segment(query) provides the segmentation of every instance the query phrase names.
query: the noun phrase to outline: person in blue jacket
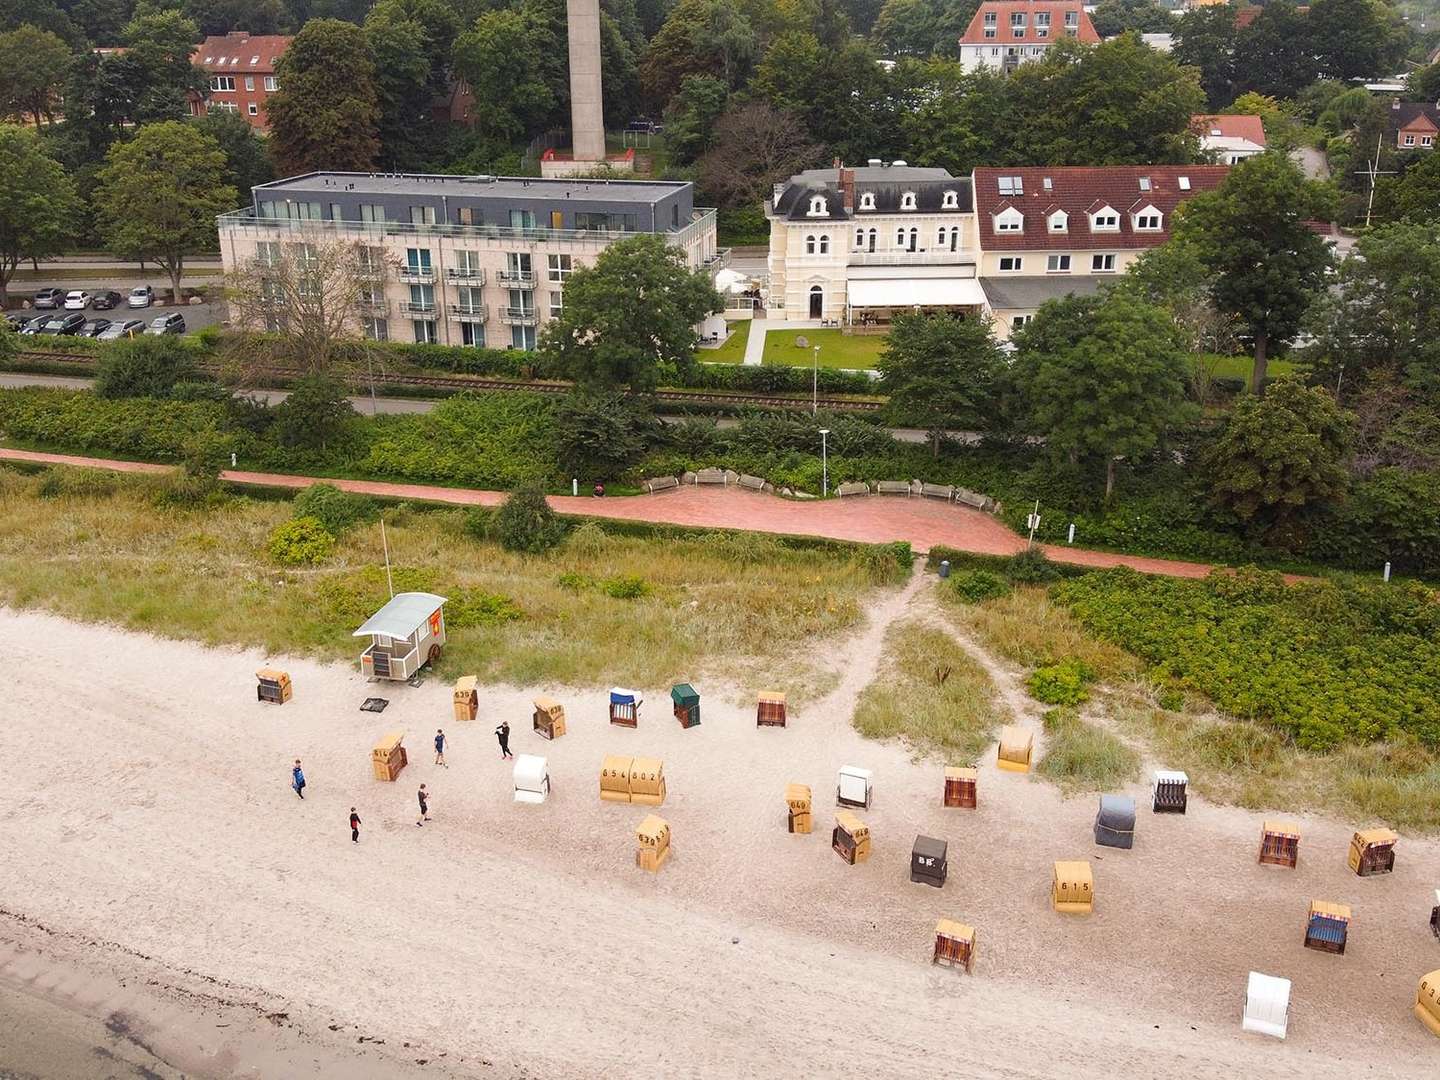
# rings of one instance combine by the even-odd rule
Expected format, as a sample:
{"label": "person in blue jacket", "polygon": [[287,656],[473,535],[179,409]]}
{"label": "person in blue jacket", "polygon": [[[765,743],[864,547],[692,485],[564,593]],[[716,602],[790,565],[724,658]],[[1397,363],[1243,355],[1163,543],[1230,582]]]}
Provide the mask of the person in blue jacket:
{"label": "person in blue jacket", "polygon": [[304,798],[303,792],[306,785],[306,780],[301,765],[300,759],[296,759],[292,771],[292,788],[300,799]]}

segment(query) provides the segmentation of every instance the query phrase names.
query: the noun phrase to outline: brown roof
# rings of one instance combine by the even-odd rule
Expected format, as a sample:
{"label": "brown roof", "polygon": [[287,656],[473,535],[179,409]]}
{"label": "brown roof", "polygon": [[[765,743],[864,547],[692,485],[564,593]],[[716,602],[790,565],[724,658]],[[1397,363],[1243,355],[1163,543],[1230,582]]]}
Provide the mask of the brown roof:
{"label": "brown roof", "polygon": [[1222,114],[1218,115],[1192,115],[1192,127],[1202,138],[1207,137],[1244,138],[1262,147],[1266,145],[1266,137],[1261,117],[1247,114]]}
{"label": "brown roof", "polygon": [[255,73],[273,74],[275,62],[287,49],[293,37],[286,35],[252,36],[243,31],[233,31],[225,35],[211,35],[198,45],[192,55],[192,63],[206,71],[214,74]]}
{"label": "brown roof", "polygon": [[[975,168],[973,182],[980,246],[986,251],[1124,249],[1149,248],[1168,240],[1174,210],[1185,198],[1217,187],[1230,170],[1227,166],[1201,165],[1146,165],[1138,166],[1000,168]],[[1024,215],[1021,233],[995,233],[994,216],[1011,205]],[[1162,229],[1136,233],[1130,215],[1151,205],[1162,214]],[[1107,206],[1115,210],[1120,219],[1118,231],[1091,232],[1089,214]],[[1057,209],[1067,213],[1067,232],[1051,233],[1046,218]],[[1001,194],[1001,177],[1020,180],[1020,192]]]}
{"label": "brown roof", "polygon": [[1440,130],[1440,105],[1410,102],[1394,102],[1390,111],[1392,129],[1400,131],[1433,131]]}
{"label": "brown roof", "polygon": [[[1073,35],[1080,41],[1097,43],[1101,40],[1080,0],[1037,0],[1033,2],[1014,2],[1010,0],[989,0],[981,5],[969,24],[959,43],[969,45],[1044,45],[1068,34],[1065,19],[1066,12],[1078,12],[1078,25]],[[1022,13],[1026,16],[1023,36],[1014,37],[1011,22],[1011,13]],[[1042,36],[1038,32],[1034,15],[1042,12],[1050,15],[1049,33]],[[992,26],[996,32],[994,37],[985,37],[985,15],[994,13],[996,17]]]}

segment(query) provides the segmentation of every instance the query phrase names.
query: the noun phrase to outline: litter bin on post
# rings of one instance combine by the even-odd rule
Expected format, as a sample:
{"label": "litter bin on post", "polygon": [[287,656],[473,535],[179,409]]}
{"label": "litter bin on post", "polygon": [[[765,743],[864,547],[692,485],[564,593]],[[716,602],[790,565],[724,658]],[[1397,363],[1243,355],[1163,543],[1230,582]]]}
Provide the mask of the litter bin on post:
{"label": "litter bin on post", "polygon": [[948,579],[950,572],[950,562],[947,560],[942,560],[939,565],[938,572],[939,579]]}

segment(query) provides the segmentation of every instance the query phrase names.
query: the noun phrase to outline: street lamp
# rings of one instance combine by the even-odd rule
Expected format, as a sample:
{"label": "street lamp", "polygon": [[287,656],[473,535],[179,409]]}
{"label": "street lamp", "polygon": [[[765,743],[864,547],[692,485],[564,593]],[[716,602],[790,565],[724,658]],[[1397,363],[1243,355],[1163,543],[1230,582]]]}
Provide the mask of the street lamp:
{"label": "street lamp", "polygon": [[813,350],[814,356],[814,362],[812,370],[812,416],[816,415],[818,411],[818,359],[820,352],[820,346],[816,345]]}
{"label": "street lamp", "polygon": [[819,432],[822,438],[822,497],[828,497],[828,453],[827,438],[830,430],[821,428]]}

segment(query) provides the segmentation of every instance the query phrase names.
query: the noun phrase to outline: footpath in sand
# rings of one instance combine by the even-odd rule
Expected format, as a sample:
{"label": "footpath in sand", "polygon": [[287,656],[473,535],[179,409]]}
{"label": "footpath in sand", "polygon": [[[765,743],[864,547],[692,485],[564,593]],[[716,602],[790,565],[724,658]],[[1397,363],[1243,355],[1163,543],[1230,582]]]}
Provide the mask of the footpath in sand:
{"label": "footpath in sand", "polygon": [[[1010,555],[1024,549],[1027,543],[994,516],[934,499],[881,496],[803,501],[725,487],[688,486],[658,494],[607,498],[550,496],[548,501],[557,512],[625,520],[830,538],[867,543],[909,542],[917,553],[928,553],[935,545],[978,554]],[[497,506],[505,499],[506,493],[440,486],[323,478],[225,469],[220,475],[226,482],[263,487],[300,489],[324,481],[347,491],[379,497],[464,505]],[[1205,577],[1213,568],[1210,564],[1118,554],[1057,545],[1040,545],[1056,561],[1100,568],[1126,566],[1142,572],[1181,577]],[[0,447],[0,460],[94,468],[126,472],[161,473],[173,471],[171,466],[21,450]]]}
{"label": "footpath in sand", "polygon": [[[184,1041],[190,1075],[346,1075],[332,1063],[363,1052],[348,1075],[371,1075],[381,1060],[394,1076],[655,1077],[1434,1077],[1440,1046],[1409,1014],[1419,975],[1440,965],[1424,916],[1440,871],[1438,843],[1403,837],[1393,875],[1360,880],[1345,868],[1348,826],[1308,819],[1295,872],[1256,865],[1260,814],[1193,801],[1187,816],[1150,815],[1143,787],[1135,850],[1097,849],[1091,838],[1094,798],[1065,799],[1038,777],[996,772],[992,753],[981,763],[978,811],[941,807],[941,762],[861,739],[849,725],[856,694],[883,672],[880,639],[896,617],[939,618],[923,574],[904,588],[881,593],[865,630],[828,648],[841,678],[828,696],[794,711],[788,729],[756,729],[752,704],[701,677],[703,725],[682,731],[670,715],[667,686],[646,686],[638,730],[608,725],[603,688],[483,687],[477,722],[453,722],[448,684],[370,686],[348,667],[213,649],[0,608],[7,672],[0,978],[16,985],[54,956],[203,996],[205,1004],[154,1026],[128,1019],[129,1038],[157,1048]],[[649,810],[597,800],[600,757],[613,751],[664,758],[675,855],[656,877],[635,869],[633,828]],[[875,770],[871,861],[847,867],[829,848],[835,770],[848,762]],[[1252,969],[1295,980],[1288,1041],[1240,1033],[1245,974]],[[491,730],[502,716],[513,724],[512,749],[549,757],[554,794],[544,806],[517,805]],[[1048,905],[1052,861],[1090,858],[1098,895],[1092,918],[1059,917]],[[1352,904],[1355,916],[1347,955],[1327,956],[1300,947],[1310,898]],[[943,916],[975,924],[980,948],[973,976],[929,965],[935,920]],[[949,840],[951,873],[943,891],[908,882],[909,850],[917,832]],[[407,728],[410,765],[393,785],[372,780],[368,750],[383,731]],[[566,704],[570,733],[550,744],[529,730],[530,698],[542,689]],[[814,787],[816,833],[788,835],[782,790],[794,780]],[[291,672],[295,698],[281,708],[256,704],[253,671],[269,660]],[[265,1016],[292,1045],[286,1069],[254,1067]],[[415,791],[422,780],[433,792],[432,821],[417,829]],[[450,737],[449,768],[434,766],[428,746],[438,726]],[[289,763],[302,757],[310,784],[302,803],[289,788]],[[364,821],[360,844],[351,844],[346,819],[355,805]],[[375,692],[392,702],[380,717],[357,710]]]}

